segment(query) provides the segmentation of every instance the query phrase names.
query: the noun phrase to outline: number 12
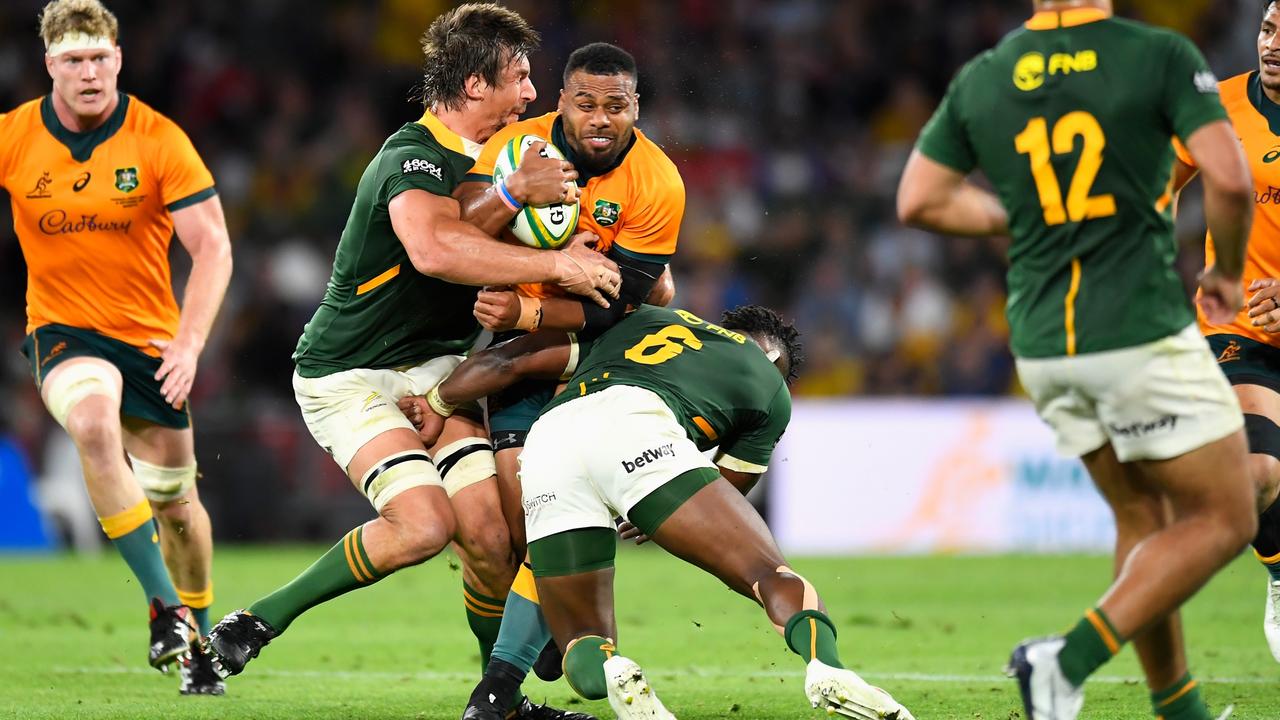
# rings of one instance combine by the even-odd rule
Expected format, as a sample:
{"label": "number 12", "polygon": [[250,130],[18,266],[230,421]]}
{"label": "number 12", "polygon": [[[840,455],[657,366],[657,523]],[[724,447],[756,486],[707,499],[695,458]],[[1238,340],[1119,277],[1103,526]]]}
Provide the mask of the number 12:
{"label": "number 12", "polygon": [[1083,137],[1083,148],[1064,203],[1060,185],[1051,163],[1050,140],[1046,118],[1040,117],[1032,118],[1015,140],[1015,146],[1019,154],[1029,154],[1032,174],[1036,185],[1046,224],[1052,226],[1065,223],[1112,216],[1117,212],[1113,194],[1094,196],[1088,195],[1102,163],[1102,153],[1107,140],[1095,116],[1083,111],[1075,111],[1064,116],[1055,123],[1052,136],[1052,154],[1061,155],[1074,151],[1076,136]]}

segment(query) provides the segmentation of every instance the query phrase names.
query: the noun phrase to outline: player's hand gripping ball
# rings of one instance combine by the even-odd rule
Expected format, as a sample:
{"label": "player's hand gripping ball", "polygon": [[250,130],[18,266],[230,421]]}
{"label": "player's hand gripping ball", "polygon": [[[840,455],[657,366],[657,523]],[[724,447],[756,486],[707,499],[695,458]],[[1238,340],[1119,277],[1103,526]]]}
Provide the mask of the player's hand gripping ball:
{"label": "player's hand gripping ball", "polygon": [[[576,200],[572,203],[556,203],[540,206],[526,206],[515,215],[509,226],[511,233],[524,244],[537,248],[557,248],[565,244],[575,234],[579,216],[579,205]],[[564,156],[554,145],[535,135],[523,134],[512,138],[503,148],[494,166],[493,179],[494,184],[501,183],[505,177],[517,170],[524,155],[535,142],[545,142],[540,154],[546,157],[551,157],[563,160]]]}

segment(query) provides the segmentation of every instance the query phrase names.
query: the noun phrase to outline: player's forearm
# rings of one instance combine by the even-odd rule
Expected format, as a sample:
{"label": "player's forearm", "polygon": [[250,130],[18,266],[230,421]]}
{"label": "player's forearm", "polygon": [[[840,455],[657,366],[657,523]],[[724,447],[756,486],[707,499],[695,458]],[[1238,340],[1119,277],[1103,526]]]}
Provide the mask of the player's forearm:
{"label": "player's forearm", "polygon": [[488,235],[497,237],[515,215],[515,211],[503,201],[499,191],[495,185],[490,185],[485,188],[472,191],[460,199],[462,219],[474,225]]}
{"label": "player's forearm", "polygon": [[1206,221],[1213,240],[1216,268],[1225,275],[1238,278],[1242,274],[1246,248],[1252,223],[1253,201],[1252,193],[1233,192],[1214,187],[1206,182],[1204,196]]}
{"label": "player's forearm", "polygon": [[964,182],[948,192],[920,198],[900,211],[903,222],[910,225],[950,235],[983,237],[1008,234],[1008,219],[1006,211],[994,195],[968,182]]}
{"label": "player's forearm", "polygon": [[461,364],[439,387],[440,398],[452,406],[490,396],[524,379],[558,379],[564,374],[571,356],[571,345],[563,334],[547,331],[523,335],[505,343],[494,346],[474,354]]}
{"label": "player's forearm", "polygon": [[436,226],[433,239],[424,246],[410,248],[410,258],[418,272],[454,283],[477,286],[551,282],[558,280],[556,262],[552,253],[505,243],[486,235],[470,223],[460,220],[442,221]]}
{"label": "player's forearm", "polygon": [[542,299],[542,317],[539,330],[561,330],[571,332],[581,331],[586,322],[584,303],[575,299],[554,297]]}
{"label": "player's forearm", "polygon": [[199,243],[199,250],[192,255],[192,267],[184,293],[177,338],[193,342],[198,348],[203,348],[210,332],[230,281],[233,263],[230,243],[224,231],[218,231],[222,237]]}

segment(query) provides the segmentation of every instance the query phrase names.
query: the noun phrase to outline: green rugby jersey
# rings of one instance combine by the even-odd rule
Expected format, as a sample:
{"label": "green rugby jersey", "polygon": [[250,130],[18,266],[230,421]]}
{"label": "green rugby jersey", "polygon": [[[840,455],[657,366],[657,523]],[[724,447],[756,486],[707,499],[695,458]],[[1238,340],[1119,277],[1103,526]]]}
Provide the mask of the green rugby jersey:
{"label": "green rugby jersey", "polygon": [[1193,43],[1173,32],[1109,16],[1096,8],[1041,12],[994,47],[968,63],[954,78],[942,103],[921,134],[917,149],[930,159],[963,173],[982,169],[1008,213],[1011,234],[1008,315],[1014,355],[1032,358],[1095,352],[1139,345],[1177,332],[1195,320],[1174,265],[1176,252],[1169,193],[1173,155],[1171,136],[1186,138],[1209,122],[1226,119],[1213,76]]}
{"label": "green rugby jersey", "polygon": [[735,469],[760,472],[767,468],[773,449],[790,421],[791,401],[784,377],[756,344],[739,332],[727,330],[684,311],[644,305],[582,348],[585,357],[563,391],[547,404],[543,412],[581,396],[620,384],[651,390],[665,401],[689,436],[702,451],[719,445],[721,452],[740,462]]}
{"label": "green rugby jersey", "polygon": [[446,354],[464,354],[481,331],[471,312],[477,289],[419,274],[392,227],[388,203],[401,192],[417,189],[449,197],[475,162],[466,151],[466,142],[428,112],[419,122],[408,123],[390,137],[368,165],[359,182],[354,203],[337,248],[332,274],[319,308],[305,328],[293,356],[299,375],[312,378],[354,368],[378,369],[415,364]]}

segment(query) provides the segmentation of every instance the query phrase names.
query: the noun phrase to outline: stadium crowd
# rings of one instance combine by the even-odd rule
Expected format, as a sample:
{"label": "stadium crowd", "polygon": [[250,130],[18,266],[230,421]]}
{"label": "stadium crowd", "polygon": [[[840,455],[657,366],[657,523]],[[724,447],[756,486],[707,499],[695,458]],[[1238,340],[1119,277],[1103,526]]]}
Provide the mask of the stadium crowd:
{"label": "stadium crowd", "polygon": [[[1029,14],[1027,0],[942,3],[929,0],[670,0],[646,3],[510,1],[544,36],[544,48],[531,59],[538,99],[529,110],[536,115],[554,108],[563,60],[574,47],[594,39],[615,42],[633,52],[640,66],[641,128],[677,162],[689,192],[680,251],[673,264],[678,290],[676,304],[707,318],[747,300],[784,309],[804,333],[809,360],[796,395],[998,395],[1016,392],[1004,321],[1003,238],[945,241],[897,224],[892,197],[905,156],[959,63],[993,43]],[[324,289],[335,246],[363,166],[389,132],[421,113],[412,91],[420,75],[418,33],[449,4],[443,0],[358,2],[150,3],[120,0],[109,4],[124,27],[121,87],[173,118],[187,131],[213,171],[228,217],[237,268],[219,322],[201,359],[193,400],[209,505],[219,534],[228,537],[311,536],[351,523],[333,512],[334,503],[349,502],[348,513],[368,512],[361,498],[346,491],[347,480],[308,438],[290,393],[291,351]],[[43,410],[18,349],[24,334],[23,295],[26,274],[5,205],[0,216],[0,336],[8,351],[0,368],[5,433],[15,436],[38,472],[45,468],[49,440],[61,432]],[[1223,75],[1249,66],[1256,18],[1233,3],[1208,0],[1134,0],[1116,3],[1119,13],[1169,25],[1193,37]],[[49,92],[34,20],[43,1],[15,0],[0,7],[0,109]],[[1197,267],[1200,232],[1187,230],[1187,268]],[[185,278],[184,255],[176,253],[175,277]],[[286,499],[294,516],[283,522],[277,510]]]}

